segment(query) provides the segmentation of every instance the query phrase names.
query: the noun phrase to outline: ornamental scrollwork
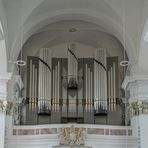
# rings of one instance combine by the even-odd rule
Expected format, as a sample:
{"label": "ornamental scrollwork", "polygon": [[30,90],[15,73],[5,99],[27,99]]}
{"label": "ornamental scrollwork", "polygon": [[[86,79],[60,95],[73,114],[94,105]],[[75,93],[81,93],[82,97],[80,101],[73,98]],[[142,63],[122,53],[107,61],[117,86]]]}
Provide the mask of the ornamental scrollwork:
{"label": "ornamental scrollwork", "polygon": [[84,130],[81,128],[75,128],[73,124],[70,128],[63,128],[62,131],[59,136],[60,138],[60,145],[71,146],[77,146],[84,145],[84,141],[85,135]]}
{"label": "ornamental scrollwork", "polygon": [[135,102],[130,104],[128,108],[129,111],[132,116],[137,115],[144,114],[148,114],[148,101],[137,101]]}
{"label": "ornamental scrollwork", "polygon": [[13,102],[5,100],[0,100],[0,113],[6,114],[7,115],[11,115],[16,112],[16,106]]}

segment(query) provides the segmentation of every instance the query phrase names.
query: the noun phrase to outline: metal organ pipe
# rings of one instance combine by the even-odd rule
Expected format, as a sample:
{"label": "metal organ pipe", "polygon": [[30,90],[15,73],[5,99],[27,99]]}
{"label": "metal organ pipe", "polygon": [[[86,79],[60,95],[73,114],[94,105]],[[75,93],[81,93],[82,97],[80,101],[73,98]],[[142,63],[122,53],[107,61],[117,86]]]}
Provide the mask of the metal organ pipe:
{"label": "metal organ pipe", "polygon": [[116,66],[115,61],[110,68],[110,70],[108,72],[108,92],[109,106],[110,111],[116,111]]}
{"label": "metal organ pipe", "polygon": [[110,104],[109,106],[110,102],[110,71],[108,71],[108,106],[110,111]]}
{"label": "metal organ pipe", "polygon": [[85,88],[86,93],[85,91],[86,95],[86,112],[87,110],[87,106],[88,98],[87,85],[88,85],[87,82],[87,75],[88,75],[87,71],[88,67],[87,69],[87,63],[85,69],[86,76],[86,80],[85,85],[86,83],[86,90]]}
{"label": "metal organ pipe", "polygon": [[60,62],[58,60],[57,71],[57,103],[56,101],[57,105],[57,111],[59,111],[59,104],[60,90],[60,82],[59,84],[60,80]]}
{"label": "metal organ pipe", "polygon": [[55,93],[55,70],[53,68],[53,100],[52,104],[53,102],[52,109],[54,110],[55,107],[54,106]]}
{"label": "metal organ pipe", "polygon": [[116,110],[116,78],[115,67],[115,63],[113,63],[113,75],[114,87],[114,110]]}
{"label": "metal organ pipe", "polygon": [[90,96],[91,101],[91,105],[90,109],[92,112],[93,108],[93,103],[92,105],[93,100],[92,102],[93,96],[93,92],[92,94],[93,90],[93,75],[91,71],[90,76],[91,77],[90,81],[91,79],[90,84],[90,92],[91,96],[90,94],[91,98]]}
{"label": "metal organ pipe", "polygon": [[[50,88],[51,84],[51,72],[46,65],[39,60],[39,70],[38,81],[39,79],[38,86],[38,110],[39,112],[43,110],[47,110],[51,109],[51,104],[50,106],[51,100],[51,89],[50,91],[51,87]],[[50,52],[49,49],[43,48],[45,49],[40,49],[39,54],[39,58],[44,61],[44,62],[50,66],[51,64],[51,57],[49,53]],[[37,92],[35,92],[36,94],[37,97]],[[37,74],[35,74],[36,76],[37,78]],[[36,84],[37,86],[37,81]]]}
{"label": "metal organ pipe", "polygon": [[32,101],[32,111],[34,108],[34,93],[35,87],[34,82],[35,84],[34,80],[35,72],[35,68],[34,63],[32,69],[33,67],[33,74],[32,81],[33,79],[32,92],[32,98],[33,96]]}
{"label": "metal organ pipe", "polygon": [[95,61],[94,63],[94,107],[95,111],[97,107],[96,98],[96,88],[97,90],[96,83],[96,79],[97,81],[96,76],[96,71],[97,69]]}
{"label": "metal organ pipe", "polygon": [[34,82],[35,87],[33,88],[35,88],[34,93],[34,110],[36,110],[36,106],[37,98],[37,69],[35,67],[35,75],[34,79],[35,77]]}
{"label": "metal organ pipe", "polygon": [[111,66],[110,74],[111,73],[110,77],[111,83],[111,111],[113,111],[113,70]]}
{"label": "metal organ pipe", "polygon": [[87,80],[88,88],[87,86],[88,98],[88,106],[87,109],[88,107],[88,112],[90,112],[90,103],[89,105],[90,101],[90,68],[88,68],[87,71],[88,75],[87,76]]}
{"label": "metal organ pipe", "polygon": [[58,76],[58,72],[57,69],[58,71],[58,66],[56,66],[55,69],[55,109],[57,112],[57,104],[56,103],[58,92],[57,87],[58,89],[58,81],[57,80]]}
{"label": "metal organ pipe", "polygon": [[32,95],[32,60],[30,60],[30,83],[29,87],[30,85],[29,94],[29,108],[31,111],[31,107]]}
{"label": "metal organ pipe", "polygon": [[[107,83],[106,79],[107,79],[106,75],[106,71],[105,70],[100,64],[95,61],[94,64],[94,68],[97,70],[94,70],[94,82],[95,86],[94,91],[94,98],[96,102],[95,106],[94,106],[96,111],[103,110],[107,111],[107,91],[105,90],[107,86],[107,84],[105,83]],[[106,68],[106,53],[105,49],[100,49],[95,51],[95,58],[98,62],[102,63]]]}

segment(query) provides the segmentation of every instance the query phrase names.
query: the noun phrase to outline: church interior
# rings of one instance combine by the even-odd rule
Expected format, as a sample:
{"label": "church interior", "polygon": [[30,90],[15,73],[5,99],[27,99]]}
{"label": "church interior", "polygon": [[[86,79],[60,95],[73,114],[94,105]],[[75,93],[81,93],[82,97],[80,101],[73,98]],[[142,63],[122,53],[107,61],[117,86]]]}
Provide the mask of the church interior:
{"label": "church interior", "polygon": [[0,148],[85,148],[145,148],[148,143],[147,139],[148,107],[148,70],[147,66],[148,60],[148,0],[142,0],[53,0],[0,0],[0,81]]}

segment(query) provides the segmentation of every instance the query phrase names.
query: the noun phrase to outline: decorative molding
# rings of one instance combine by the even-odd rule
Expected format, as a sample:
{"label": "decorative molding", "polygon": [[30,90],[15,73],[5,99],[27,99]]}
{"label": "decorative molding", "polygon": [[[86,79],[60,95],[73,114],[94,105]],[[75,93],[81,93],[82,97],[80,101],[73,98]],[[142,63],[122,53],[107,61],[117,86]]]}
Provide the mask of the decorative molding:
{"label": "decorative molding", "polygon": [[[65,124],[59,125],[50,124],[50,126],[48,125],[39,126],[41,125],[31,126],[14,126],[12,135],[15,136],[33,135],[53,135],[51,134],[61,135],[63,133],[64,129],[68,131],[69,131],[72,125],[70,123],[70,126]],[[88,135],[90,136],[94,135],[99,136],[103,135],[109,136],[107,135],[122,136],[133,136],[132,129],[131,127],[115,126],[109,126],[89,125],[83,125],[83,128],[81,124],[80,125],[78,124],[79,125],[74,125],[75,127],[75,132],[77,133],[78,130],[85,133],[87,137]],[[29,132],[32,131],[34,132]]]}
{"label": "decorative molding", "polygon": [[129,111],[132,116],[137,115],[144,114],[148,114],[148,101],[137,101],[132,103],[131,103],[128,108]]}
{"label": "decorative molding", "polygon": [[12,102],[4,100],[0,100],[0,113],[6,114],[7,115],[11,115],[15,113],[16,111],[16,105]]}

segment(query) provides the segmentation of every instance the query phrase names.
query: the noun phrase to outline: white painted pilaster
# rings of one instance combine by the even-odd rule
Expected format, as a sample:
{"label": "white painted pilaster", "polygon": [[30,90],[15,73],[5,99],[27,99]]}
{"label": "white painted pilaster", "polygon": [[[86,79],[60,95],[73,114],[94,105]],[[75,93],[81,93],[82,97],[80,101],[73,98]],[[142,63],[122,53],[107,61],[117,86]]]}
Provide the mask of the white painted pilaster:
{"label": "white painted pilaster", "polygon": [[130,92],[129,100],[128,100],[131,105],[130,106],[130,111],[132,116],[131,117],[131,125],[133,128],[133,134],[136,138],[137,136],[137,147],[140,148],[146,148],[148,144],[148,139],[147,141],[148,133],[148,124],[147,126],[148,120],[148,77],[141,75],[135,75],[131,77],[129,76],[126,77],[124,82],[122,86],[123,86],[125,90]]}
{"label": "white painted pilaster", "polygon": [[[10,78],[11,78],[11,74],[2,74],[4,75],[0,75],[0,100],[2,104],[7,101],[7,83]],[[5,112],[4,113],[0,107],[0,148],[4,148],[5,134],[5,128],[6,122],[5,124],[6,119],[6,115]]]}

